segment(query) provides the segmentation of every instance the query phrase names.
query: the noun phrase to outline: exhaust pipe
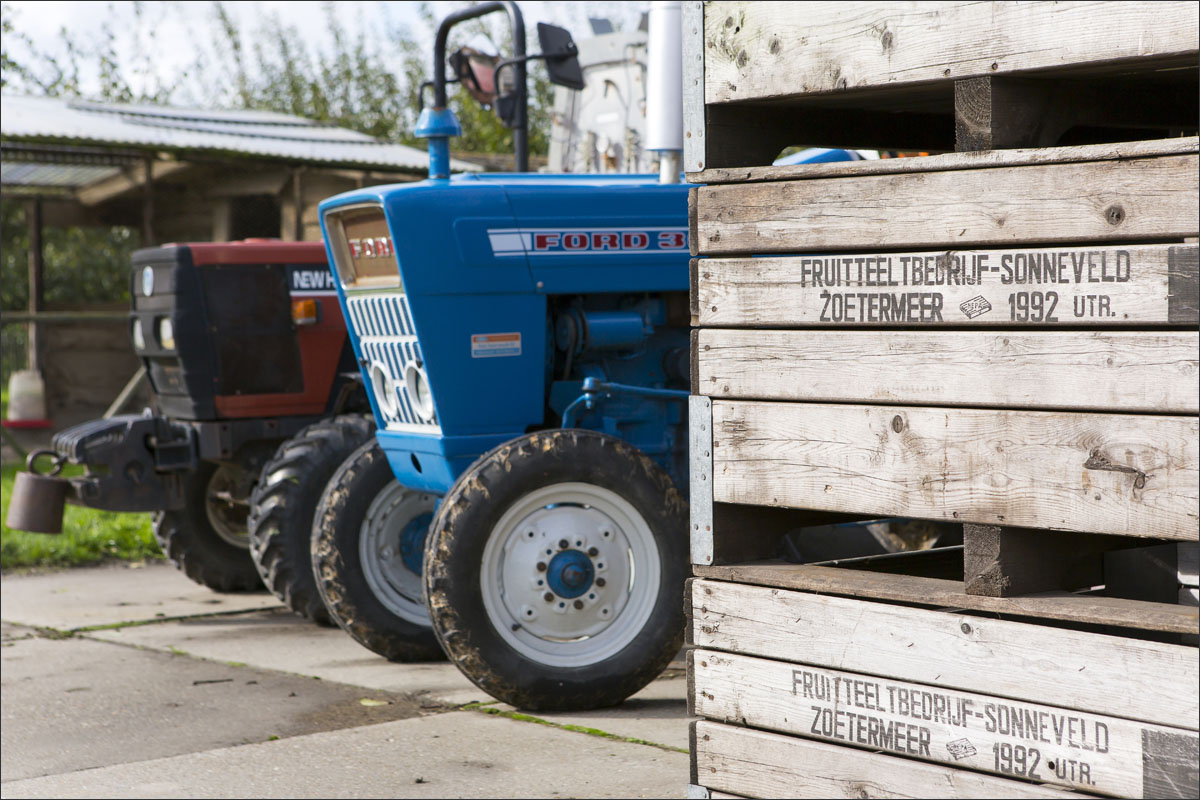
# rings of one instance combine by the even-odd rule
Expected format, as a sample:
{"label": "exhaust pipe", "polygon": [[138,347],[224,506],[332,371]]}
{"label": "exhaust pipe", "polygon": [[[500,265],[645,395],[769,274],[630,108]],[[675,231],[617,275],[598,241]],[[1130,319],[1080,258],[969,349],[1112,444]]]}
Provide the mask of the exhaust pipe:
{"label": "exhaust pipe", "polygon": [[677,0],[657,1],[650,3],[648,36],[647,101],[647,150],[660,152],[660,183],[678,183],[680,179],[683,143],[682,82],[682,36],[681,3]]}

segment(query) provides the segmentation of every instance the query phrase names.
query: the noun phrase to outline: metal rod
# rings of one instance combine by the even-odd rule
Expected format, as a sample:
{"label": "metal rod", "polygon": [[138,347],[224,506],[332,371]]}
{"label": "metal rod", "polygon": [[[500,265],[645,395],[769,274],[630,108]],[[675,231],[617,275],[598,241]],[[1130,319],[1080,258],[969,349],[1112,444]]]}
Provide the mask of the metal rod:
{"label": "metal rod", "polygon": [[26,211],[29,239],[28,262],[28,275],[29,287],[28,307],[30,316],[28,328],[28,369],[40,372],[39,345],[39,332],[36,317],[44,306],[44,271],[42,202],[39,198],[27,202]]}
{"label": "metal rod", "polygon": [[148,247],[156,244],[154,232],[154,199],[152,158],[146,158],[143,163],[145,180],[143,188],[142,207],[142,247]]}
{"label": "metal rod", "polygon": [[128,311],[122,312],[49,312],[45,311],[35,312],[11,312],[5,311],[0,319],[0,325],[35,322],[39,324],[48,324],[82,322],[128,322],[130,316]]}
{"label": "metal rod", "polygon": [[146,379],[147,371],[146,366],[143,364],[134,374],[110,405],[103,415],[103,419],[109,419],[118,413],[129,401],[141,383]]}
{"label": "metal rod", "polygon": [[[474,6],[448,15],[440,24],[435,37],[433,86],[434,90],[433,108],[442,109],[447,106],[446,79],[445,73],[447,41],[450,29],[458,23],[500,11],[506,12],[509,19],[513,40],[514,57],[523,59],[526,53],[526,40],[523,16],[517,4],[511,0],[500,0]],[[527,105],[526,66],[523,60],[514,66],[516,91],[518,93],[516,118],[512,127],[513,135],[515,171],[528,172]]]}

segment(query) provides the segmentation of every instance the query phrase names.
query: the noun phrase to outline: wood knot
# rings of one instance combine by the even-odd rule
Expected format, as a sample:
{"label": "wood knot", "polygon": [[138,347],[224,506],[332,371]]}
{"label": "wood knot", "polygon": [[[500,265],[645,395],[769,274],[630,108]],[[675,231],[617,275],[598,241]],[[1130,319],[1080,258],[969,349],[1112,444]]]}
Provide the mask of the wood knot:
{"label": "wood knot", "polygon": [[772,54],[778,54],[782,47],[781,40],[777,37],[772,37],[768,45],[768,51]]}
{"label": "wood knot", "polygon": [[892,427],[895,432],[898,433],[902,432],[904,428],[904,421],[901,415],[895,415],[892,421]]}
{"label": "wood knot", "polygon": [[1125,220],[1125,211],[1122,206],[1116,204],[1106,209],[1105,214],[1106,221],[1111,225],[1119,225]]}

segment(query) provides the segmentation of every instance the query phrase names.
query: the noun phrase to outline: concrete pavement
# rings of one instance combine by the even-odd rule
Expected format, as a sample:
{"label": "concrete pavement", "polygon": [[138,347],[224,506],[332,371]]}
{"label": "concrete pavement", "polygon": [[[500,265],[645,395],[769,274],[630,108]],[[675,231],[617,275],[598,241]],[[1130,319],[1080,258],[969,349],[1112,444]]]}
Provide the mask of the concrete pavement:
{"label": "concrete pavement", "polygon": [[3,716],[0,791],[4,797],[482,797],[683,797],[688,779],[685,683],[679,663],[619,708],[569,714],[520,715],[479,691],[449,663],[398,665],[367,651],[339,630],[316,627],[281,608],[270,595],[218,595],[193,584],[170,566],[156,563],[137,568],[108,566],[29,576],[5,575],[0,582],[3,628]]}

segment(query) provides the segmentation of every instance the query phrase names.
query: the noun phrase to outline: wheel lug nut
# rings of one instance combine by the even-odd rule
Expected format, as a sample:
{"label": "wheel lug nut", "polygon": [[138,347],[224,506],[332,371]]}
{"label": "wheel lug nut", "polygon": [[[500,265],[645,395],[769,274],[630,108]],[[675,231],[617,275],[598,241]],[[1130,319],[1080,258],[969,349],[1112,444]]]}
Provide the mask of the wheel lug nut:
{"label": "wheel lug nut", "polygon": [[602,587],[606,585],[606,580],[601,577],[596,578],[595,582],[597,586]]}
{"label": "wheel lug nut", "polygon": [[588,551],[588,555],[593,557],[599,554],[599,550],[595,547],[590,547]]}
{"label": "wheel lug nut", "polygon": [[569,541],[565,539],[561,539],[559,543],[560,549],[567,549],[569,546]]}
{"label": "wheel lug nut", "polygon": [[539,572],[544,572],[547,568],[546,562],[538,562],[536,567]]}
{"label": "wheel lug nut", "polygon": [[551,602],[554,598],[554,594],[551,592],[547,592],[542,596],[546,602]]}
{"label": "wheel lug nut", "polygon": [[576,599],[573,604],[575,609],[581,609],[584,607],[584,603],[580,600]]}

